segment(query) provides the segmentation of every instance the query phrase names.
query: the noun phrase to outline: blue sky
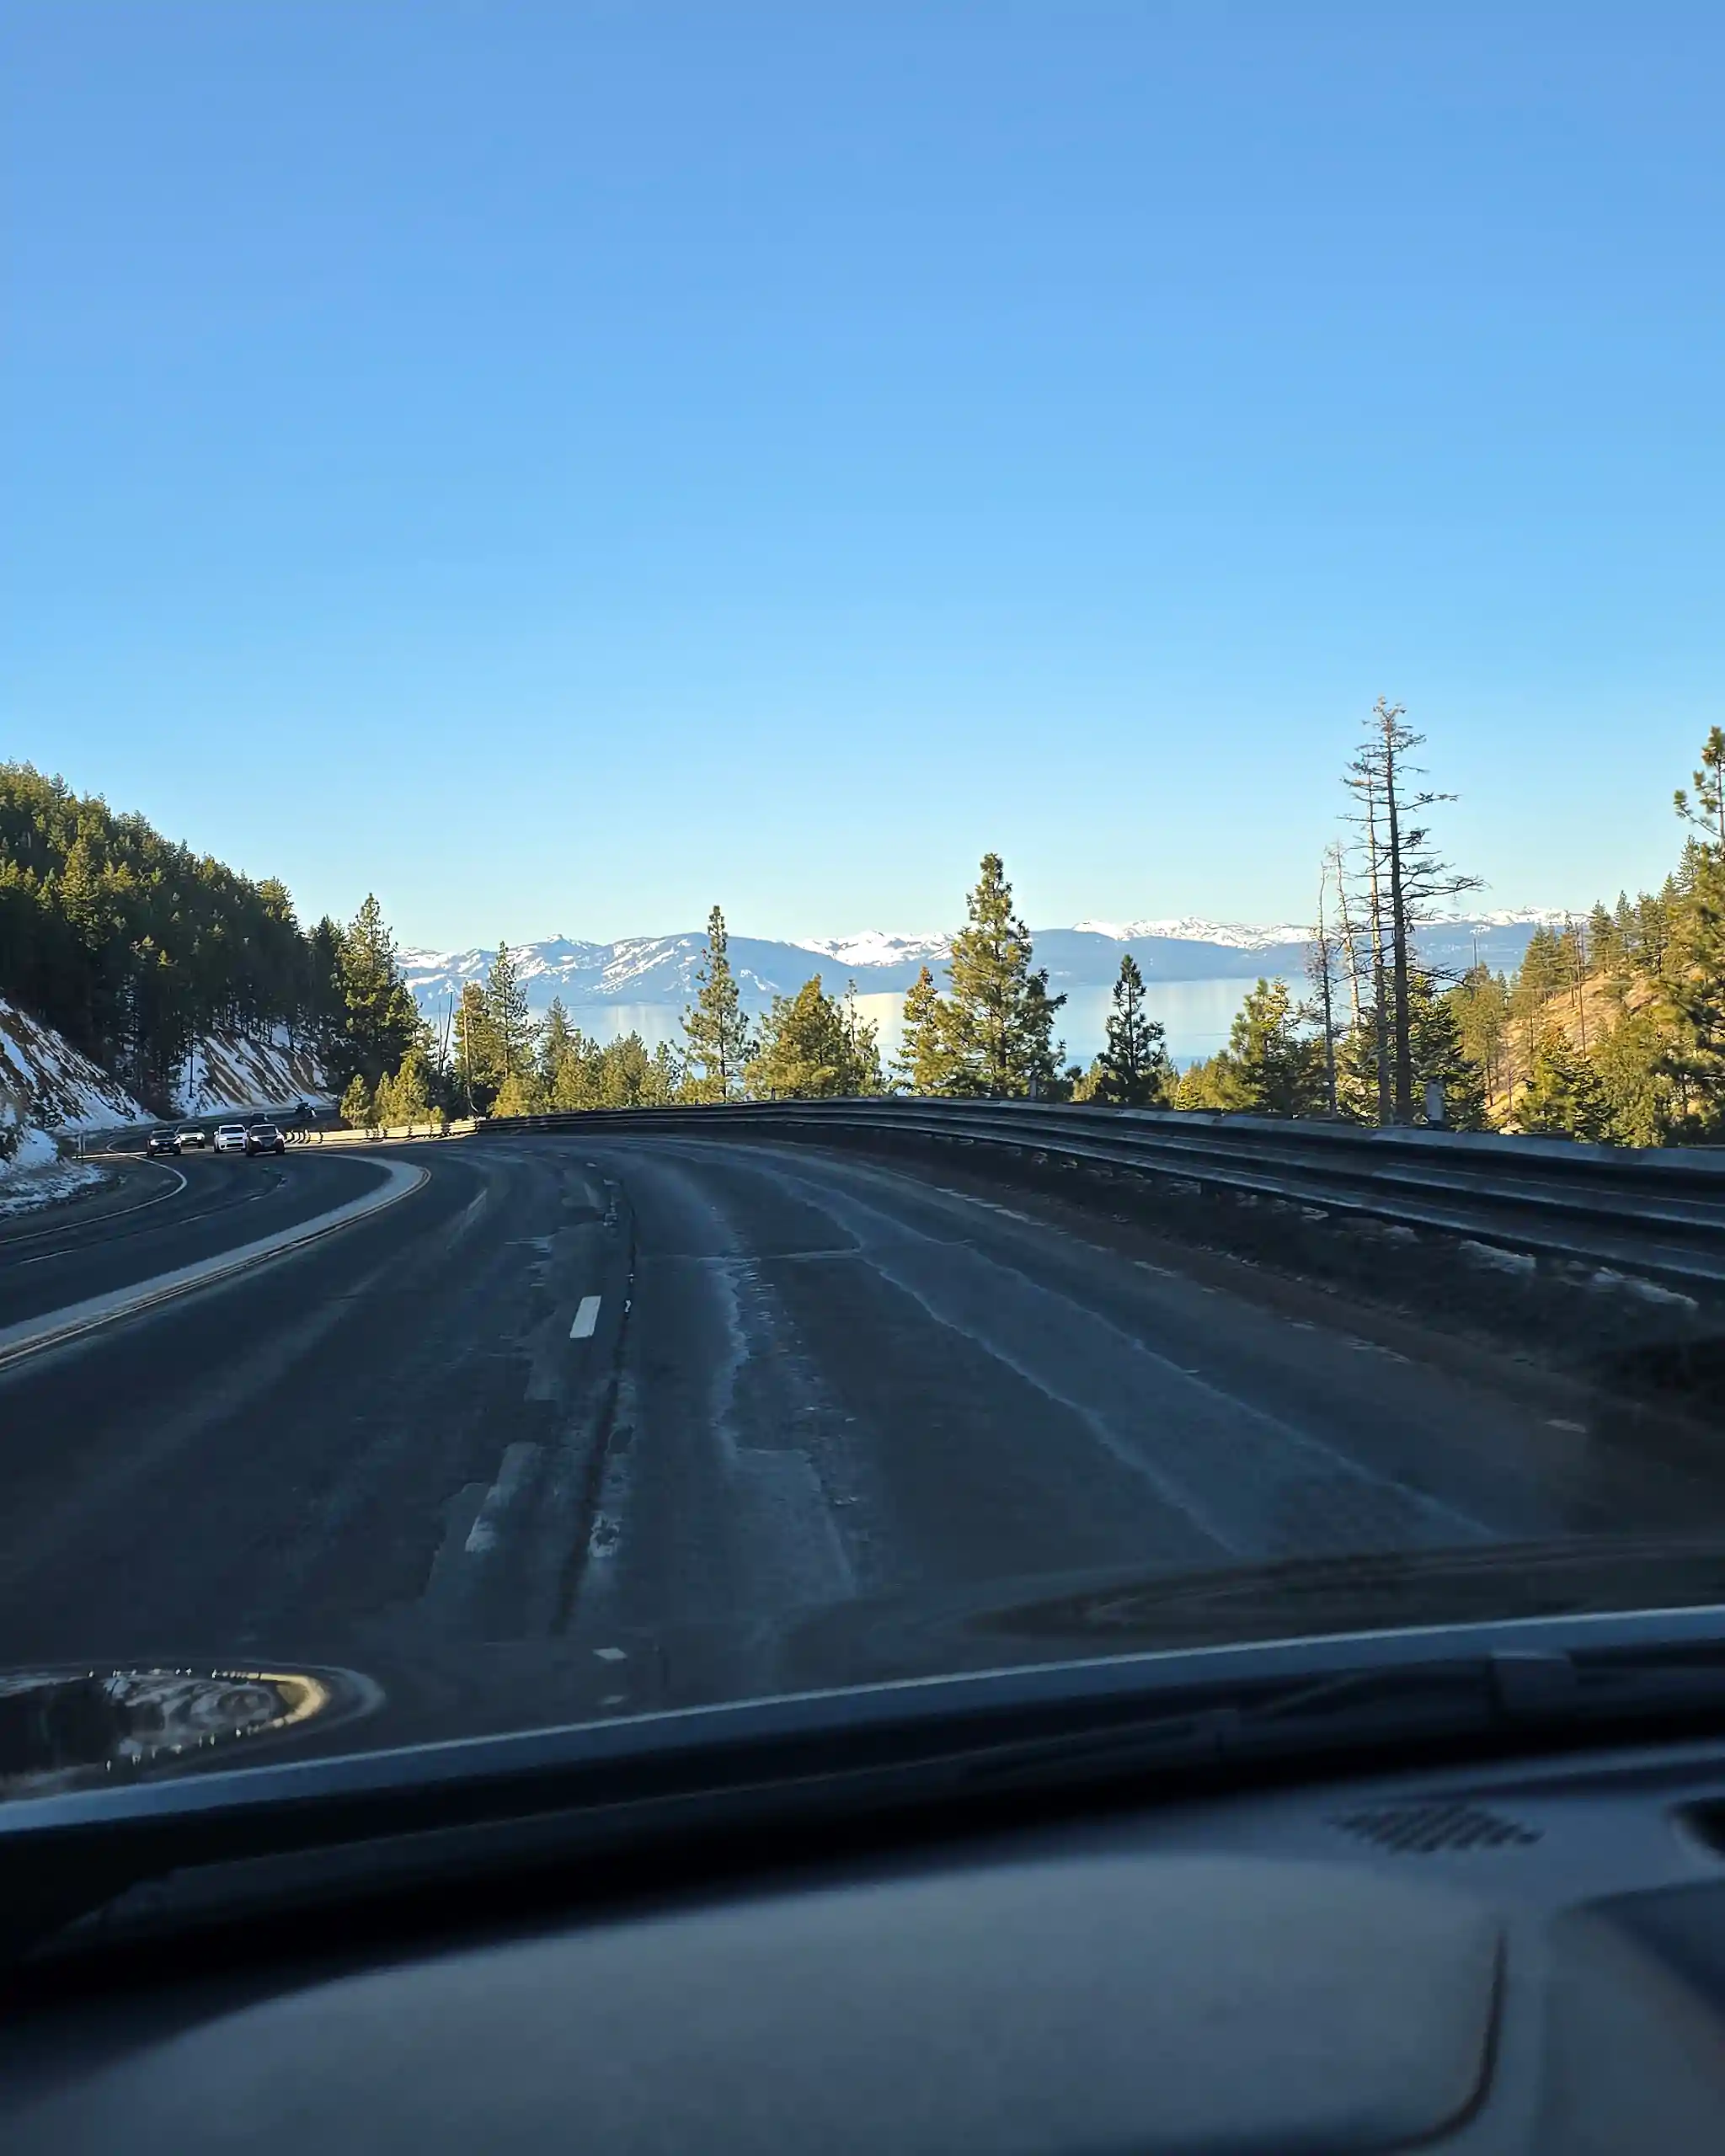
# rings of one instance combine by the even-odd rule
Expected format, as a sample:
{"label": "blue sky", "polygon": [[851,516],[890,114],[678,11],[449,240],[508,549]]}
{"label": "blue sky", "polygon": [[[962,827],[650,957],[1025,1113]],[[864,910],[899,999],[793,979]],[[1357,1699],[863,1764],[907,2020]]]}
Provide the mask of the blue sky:
{"label": "blue sky", "polygon": [[1335,776],[1375,696],[1396,696],[1428,734],[1434,779],[1462,794],[1443,830],[1494,905],[1578,903],[1662,876],[1679,839],[1669,799],[1724,705],[1721,90],[1725,13],[1712,6],[798,5],[165,4],[0,5],[0,755],[26,757],[255,873],[283,874],[309,916],[377,891],[406,941],[658,932],[697,924],[716,898],[740,931],[772,936],[950,923],[984,847],[1001,848],[1033,922],[1194,911],[1238,920],[1300,917],[1342,801]]}

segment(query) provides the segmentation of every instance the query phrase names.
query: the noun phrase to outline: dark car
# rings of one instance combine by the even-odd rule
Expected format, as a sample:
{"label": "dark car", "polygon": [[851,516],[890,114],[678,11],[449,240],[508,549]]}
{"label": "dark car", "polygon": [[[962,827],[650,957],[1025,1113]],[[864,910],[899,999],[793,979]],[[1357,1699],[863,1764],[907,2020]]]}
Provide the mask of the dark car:
{"label": "dark car", "polygon": [[246,1133],[245,1150],[248,1154],[265,1153],[284,1154],[286,1150],[285,1138],[280,1129],[272,1123],[259,1123],[248,1127]]}
{"label": "dark car", "polygon": [[174,1129],[163,1128],[150,1132],[147,1143],[147,1154],[152,1157],[165,1155],[178,1155],[181,1150],[180,1134]]}

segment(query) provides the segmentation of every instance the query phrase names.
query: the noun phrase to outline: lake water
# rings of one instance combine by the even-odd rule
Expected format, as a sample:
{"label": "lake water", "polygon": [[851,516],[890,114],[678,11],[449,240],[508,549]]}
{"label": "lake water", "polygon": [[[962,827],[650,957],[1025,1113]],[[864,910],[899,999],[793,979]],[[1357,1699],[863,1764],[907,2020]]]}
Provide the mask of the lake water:
{"label": "lake water", "polygon": [[[1181,1066],[1210,1055],[1226,1044],[1231,1022],[1254,983],[1243,978],[1146,984],[1145,1003],[1149,1015],[1164,1025],[1170,1054]],[[651,1049],[663,1039],[681,1045],[681,1007],[663,1004],[603,1002],[571,1006],[571,1021],[594,1038],[606,1040],[636,1031]],[[1057,1033],[1065,1040],[1068,1059],[1087,1064],[1103,1046],[1112,990],[1098,988],[1070,990],[1066,1005],[1058,1014]],[[903,995],[894,993],[858,995],[858,1011],[878,1025],[883,1055],[889,1059],[900,1044]],[[1309,992],[1303,980],[1290,979],[1287,985],[1296,1002]]]}

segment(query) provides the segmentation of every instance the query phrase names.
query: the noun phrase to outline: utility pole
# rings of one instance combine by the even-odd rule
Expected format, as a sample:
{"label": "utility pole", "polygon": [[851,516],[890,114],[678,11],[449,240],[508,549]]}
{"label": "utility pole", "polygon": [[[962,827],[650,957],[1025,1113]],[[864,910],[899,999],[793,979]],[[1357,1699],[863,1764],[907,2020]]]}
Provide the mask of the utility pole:
{"label": "utility pole", "polygon": [[1325,1062],[1326,1093],[1328,1113],[1333,1118],[1338,1113],[1337,1080],[1333,1002],[1333,952],[1326,908],[1328,859],[1327,855],[1321,868],[1314,939],[1310,963],[1319,986]]}
{"label": "utility pole", "polygon": [[1370,939],[1375,1074],[1379,1123],[1386,1126],[1392,1121],[1391,1070],[1388,1048],[1379,843],[1376,831],[1375,776],[1368,771],[1365,782],[1369,880],[1369,925]]}
{"label": "utility pole", "polygon": [[1405,708],[1381,698],[1375,709],[1383,736],[1383,772],[1391,884],[1393,988],[1395,1001],[1395,1122],[1399,1124],[1411,1123],[1413,1118],[1413,1082],[1408,963],[1408,928],[1397,775],[1397,726]]}
{"label": "utility pole", "polygon": [[1362,1008],[1359,987],[1359,963],[1356,926],[1349,908],[1343,845],[1338,841],[1329,847],[1327,857],[1335,876],[1339,927],[1348,973],[1353,1027],[1357,1033],[1362,1024]]}
{"label": "utility pole", "polygon": [[463,993],[459,1009],[461,1022],[462,1061],[470,1119],[477,1117],[472,1084],[472,1065],[470,1037],[470,1017]]}

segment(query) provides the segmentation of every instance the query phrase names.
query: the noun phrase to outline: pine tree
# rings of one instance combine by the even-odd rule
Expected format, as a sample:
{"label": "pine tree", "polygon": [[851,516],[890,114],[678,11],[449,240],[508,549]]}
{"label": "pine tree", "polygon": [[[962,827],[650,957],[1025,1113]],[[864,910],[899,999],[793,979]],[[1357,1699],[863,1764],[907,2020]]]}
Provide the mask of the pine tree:
{"label": "pine tree", "polygon": [[979,883],[967,897],[968,926],[953,937],[948,969],[953,1038],[963,1091],[995,1099],[1020,1097],[1052,1086],[1064,1058],[1064,1043],[1053,1040],[1053,1022],[1065,997],[1049,995],[1046,971],[1032,971],[1033,948],[1027,927],[1013,914],[1012,889],[999,856],[990,852],[982,860]]}
{"label": "pine tree", "polygon": [[427,1121],[430,1108],[430,1089],[426,1058],[424,1049],[416,1045],[405,1054],[393,1079],[389,1120],[393,1124],[410,1126]]}
{"label": "pine tree", "polygon": [[316,1058],[332,1073],[339,1070],[341,1061],[340,1045],[344,1038],[346,1012],[341,979],[342,929],[334,919],[325,915],[316,924],[308,940],[303,1019]]}
{"label": "pine tree", "polygon": [[549,1080],[548,1104],[554,1110],[568,1112],[588,1109],[600,1105],[601,1091],[599,1072],[601,1053],[596,1045],[576,1033],[573,1044],[557,1061]]}
{"label": "pine tree", "polygon": [[1591,966],[1596,970],[1610,972],[1621,961],[1621,956],[1616,918],[1611,910],[1599,901],[1589,911],[1586,930],[1586,946]]}
{"label": "pine tree", "polygon": [[1673,798],[1676,813],[1706,834],[1706,844],[1713,850],[1725,855],[1725,730],[1716,725],[1711,728],[1701,752],[1701,766],[1693,772],[1694,801],[1684,789],[1677,789]]}
{"label": "pine tree", "polygon": [[879,1058],[872,1028],[858,1020],[854,1007],[854,990],[841,1002],[826,995],[819,975],[811,978],[792,996],[777,996],[761,1027],[756,1049],[747,1070],[750,1093],[755,1097],[766,1099],[855,1097],[859,1092],[880,1091]]}
{"label": "pine tree", "polygon": [[643,1095],[644,1103],[658,1107],[669,1104],[680,1097],[684,1079],[683,1065],[671,1043],[661,1039],[654,1049]]}
{"label": "pine tree", "polygon": [[1524,1134],[1564,1135],[1584,1140],[1600,1140],[1608,1134],[1611,1107],[1589,1058],[1558,1027],[1549,1025],[1537,1037],[1531,1053],[1529,1080],[1514,1102],[1514,1125]]}
{"label": "pine tree", "polygon": [[610,1041],[595,1053],[586,1076],[590,1096],[579,1104],[611,1109],[652,1107],[666,1105],[677,1097],[682,1076],[674,1051],[664,1042],[649,1054],[639,1033],[633,1032]]}
{"label": "pine tree", "polygon": [[371,1085],[398,1065],[402,1058],[420,1037],[421,1023],[416,1005],[398,968],[394,938],[384,921],[376,895],[369,894],[342,937],[339,964],[344,1018],[340,1052],[348,1070],[363,1075]]}
{"label": "pine tree", "polygon": [[492,1038],[502,1076],[527,1076],[532,1067],[533,1028],[516,962],[505,942],[500,942],[489,973],[484,994]]}
{"label": "pine tree", "polygon": [[748,1022],[741,1011],[740,992],[729,960],[727,932],[722,910],[715,905],[709,916],[707,951],[698,974],[696,1004],[685,1009],[682,1022],[689,1077],[686,1089],[692,1099],[718,1103],[740,1097],[751,1044]]}
{"label": "pine tree", "polygon": [[1549,1001],[1562,989],[1567,970],[1565,957],[1557,931],[1541,923],[1534,928],[1513,985],[1511,996],[1513,1014],[1521,1022],[1539,1024]]}
{"label": "pine tree", "polygon": [[1337,1112],[1345,1120],[1367,1125],[1377,1124],[1381,1113],[1381,1059],[1383,1038],[1372,1003],[1363,1001],[1359,1019],[1343,1035],[1337,1049]]}
{"label": "pine tree", "polygon": [[341,1100],[340,1114],[350,1129],[363,1129],[373,1127],[374,1102],[372,1091],[367,1085],[363,1075],[356,1073],[349,1082]]}
{"label": "pine tree", "polygon": [[557,1072],[567,1057],[577,1053],[581,1036],[570,1023],[568,1013],[561,998],[554,995],[538,1033],[537,1054],[539,1077],[547,1091],[555,1086]]}
{"label": "pine tree", "polygon": [[599,1048],[571,1023],[561,998],[554,997],[538,1033],[537,1072],[541,1096],[548,1107],[562,1111],[575,1110],[599,1105]]}
{"label": "pine tree", "polygon": [[963,1091],[961,1057],[954,1038],[955,1022],[952,1007],[938,994],[930,969],[922,965],[905,1000],[900,1047],[893,1064],[895,1087],[923,1098],[950,1097]]}
{"label": "pine tree", "polygon": [[1324,1099],[1321,1044],[1300,1036],[1286,983],[1260,978],[1234,1020],[1219,1077],[1220,1090],[1232,1093],[1226,1104],[1259,1113],[1293,1117],[1313,1113]]}
{"label": "pine tree", "polygon": [[1485,1075],[1480,1065],[1466,1053],[1453,991],[1440,994],[1429,974],[1420,969],[1410,977],[1414,1081],[1422,1104],[1423,1121],[1425,1087],[1434,1083],[1441,1088],[1446,1126],[1457,1130],[1480,1131],[1489,1128]]}
{"label": "pine tree", "polygon": [[1164,1027],[1144,1012],[1144,979],[1135,958],[1130,952],[1122,956],[1107,1024],[1106,1045],[1087,1087],[1087,1097],[1109,1106],[1147,1107],[1164,1102],[1172,1090],[1173,1071],[1167,1053]]}
{"label": "pine tree", "polygon": [[[1672,1034],[1664,1064],[1674,1090],[1677,1118],[1688,1137],[1712,1139],[1725,1128],[1725,836],[1716,842],[1689,842],[1680,873],[1678,890],[1665,899],[1658,1001]],[[1706,830],[1715,813],[1725,826],[1725,736],[1715,727],[1702,750],[1702,769],[1695,775],[1700,805],[1692,810],[1680,791],[1677,796],[1678,808]]]}
{"label": "pine tree", "polygon": [[487,1113],[506,1074],[485,990],[480,984],[472,981],[465,982],[454,1020],[455,1068],[454,1077],[457,1092],[473,1112]]}
{"label": "pine tree", "polygon": [[875,1022],[863,1017],[857,1010],[856,983],[849,979],[841,1008],[846,1051],[845,1080],[846,1097],[877,1097],[887,1089],[879,1044],[879,1027]]}
{"label": "pine tree", "polygon": [[1604,1135],[1614,1143],[1632,1146],[1653,1146],[1665,1141],[1677,1119],[1675,1091],[1668,1064],[1669,1041],[1654,1010],[1646,1007],[1622,1017],[1591,1051],[1590,1059],[1598,1075],[1610,1118]]}
{"label": "pine tree", "polygon": [[526,1069],[512,1070],[505,1074],[489,1112],[495,1118],[534,1115],[543,1112],[544,1101],[537,1075],[530,1065]]}
{"label": "pine tree", "polygon": [[1506,1089],[1508,1082],[1509,990],[1503,974],[1493,974],[1487,967],[1476,963],[1448,992],[1446,999],[1455,1017],[1461,1054],[1482,1072],[1487,1098]]}
{"label": "pine tree", "polygon": [[1211,1058],[1195,1061],[1181,1075],[1174,1090],[1172,1106],[1183,1111],[1226,1112],[1242,1106],[1236,1075],[1226,1051],[1221,1051]]}
{"label": "pine tree", "polygon": [[760,1099],[834,1097],[841,1092],[844,1050],[840,1016],[836,1006],[824,993],[820,975],[808,979],[793,995],[776,995],[758,1031],[756,1050],[748,1069],[748,1091]]}

